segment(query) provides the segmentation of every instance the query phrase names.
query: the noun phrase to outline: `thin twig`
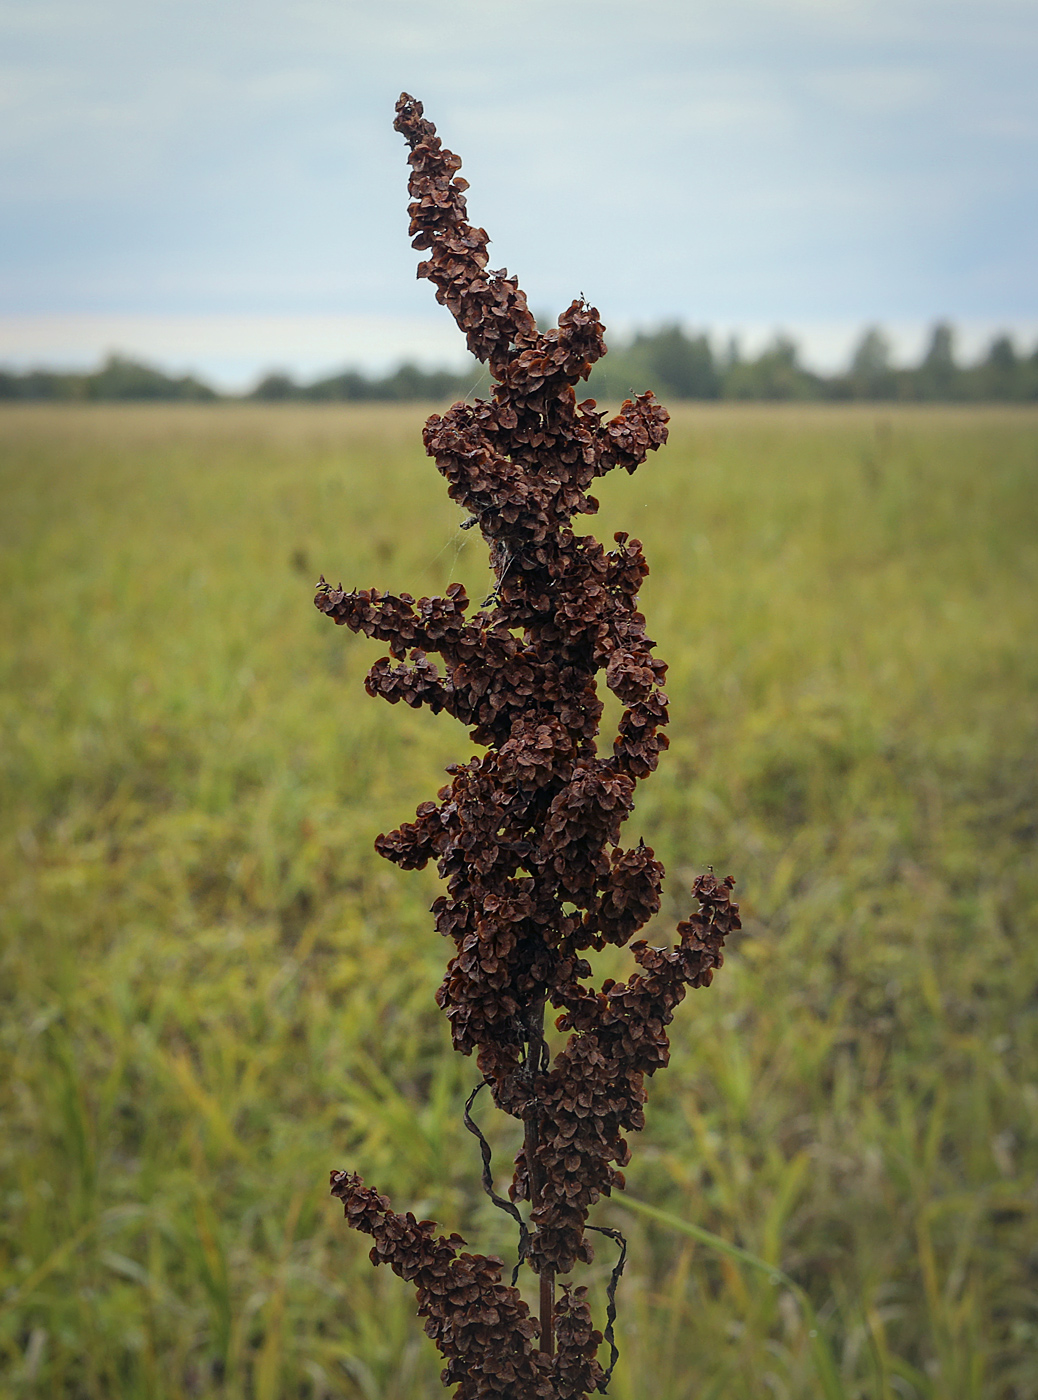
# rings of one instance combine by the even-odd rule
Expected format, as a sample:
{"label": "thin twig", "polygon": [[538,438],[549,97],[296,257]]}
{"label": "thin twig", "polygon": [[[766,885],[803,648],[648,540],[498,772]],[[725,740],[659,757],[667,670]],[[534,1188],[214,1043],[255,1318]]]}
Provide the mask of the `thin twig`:
{"label": "thin twig", "polygon": [[619,1230],[607,1227],[587,1225],[584,1228],[606,1235],[620,1245],[620,1253],[607,1287],[607,1318],[604,1333],[604,1339],[610,1347],[610,1364],[596,1387],[604,1394],[619,1358],[619,1350],[616,1344],[614,1326],[617,1312],[616,1305],[616,1292],[619,1280],[624,1270],[627,1254],[627,1240]]}
{"label": "thin twig", "polygon": [[517,1223],[519,1230],[519,1248],[518,1259],[512,1274],[512,1286],[515,1286],[520,1267],[527,1254],[529,1242],[529,1231],[525,1221],[514,1203],[498,1195],[494,1190],[492,1171],[492,1153],[489,1143],[471,1116],[471,1109],[478,1093],[488,1082],[485,1078],[474,1089],[466,1102],[463,1116],[465,1126],[479,1141],[483,1164],[482,1175],[482,1186],[496,1207],[508,1213]]}

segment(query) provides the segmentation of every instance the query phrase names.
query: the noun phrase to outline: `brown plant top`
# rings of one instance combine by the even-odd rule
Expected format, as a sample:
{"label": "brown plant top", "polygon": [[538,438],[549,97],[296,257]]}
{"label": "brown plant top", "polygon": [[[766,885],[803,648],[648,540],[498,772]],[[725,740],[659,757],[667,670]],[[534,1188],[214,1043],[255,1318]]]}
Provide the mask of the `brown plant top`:
{"label": "brown plant top", "polygon": [[[457,404],[425,425],[424,446],[488,545],[497,587],[474,614],[460,583],[434,599],[319,586],[315,604],[333,620],[389,646],[366,679],[368,693],[454,715],[486,752],[448,769],[453,781],[375,848],[406,870],[436,860],[447,891],[433,905],[437,929],[456,945],[436,1000],[449,1019],[455,1049],[473,1053],[499,1108],[527,1123],[526,1144],[517,1157],[511,1199],[532,1201],[527,1259],[543,1279],[594,1257],[585,1229],[589,1207],[622,1182],[629,1151],[623,1134],[643,1127],[644,1078],[668,1062],[667,1027],[687,988],[709,985],[727,934],[740,926],[730,880],[700,875],[693,888],[699,910],[679,926],[676,947],[631,946],[639,970],[626,982],[589,988],[587,950],[626,945],[659,909],[663,868],[644,842],[625,849],[618,842],[638,780],[652,773],[666,744],[665,664],[656,657],[636,603],[648,568],[639,542],[617,533],[613,550],[571,529],[573,516],[597,511],[591,484],[618,466],[631,473],[667,439],[667,412],[646,392],[608,420],[574,390],[606,348],[597,310],[576,299],[551,330],[540,333],[514,277],[488,270],[487,233],[468,224],[460,158],[444,148],[418,102],[404,94],[397,105],[396,127],[410,145],[411,235],[429,257],[419,265],[496,381],[489,400]],[[458,1396],[580,1396],[603,1381],[583,1290],[565,1292],[553,1309],[558,1355],[533,1351],[539,1328],[515,1290],[500,1283],[500,1260],[457,1253],[459,1238],[434,1238],[431,1224],[400,1216],[350,1173],[334,1173],[333,1186],[351,1224],[375,1237],[372,1258],[415,1282],[427,1329],[448,1361],[445,1383],[460,1382]],[[625,707],[609,754],[599,753],[598,673]],[[542,1027],[546,1003],[555,1008],[569,1041],[550,1063]]]}

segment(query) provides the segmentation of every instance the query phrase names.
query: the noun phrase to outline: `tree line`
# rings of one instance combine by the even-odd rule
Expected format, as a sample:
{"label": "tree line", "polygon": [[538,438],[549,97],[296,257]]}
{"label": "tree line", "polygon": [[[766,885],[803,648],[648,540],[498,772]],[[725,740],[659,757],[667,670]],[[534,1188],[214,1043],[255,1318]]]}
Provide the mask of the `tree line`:
{"label": "tree line", "polygon": [[706,334],[689,334],[677,323],[643,335],[597,364],[589,380],[590,393],[601,399],[623,398],[648,385],[664,400],[862,401],[945,402],[1038,402],[1038,346],[1029,354],[1019,352],[1009,334],[998,334],[978,362],[965,366],[956,358],[954,328],[943,322],[934,326],[919,364],[906,367],[893,364],[891,342],[878,326],[864,332],[845,370],[826,376],[802,365],[798,347],[790,338],[780,335],[755,357],[743,357],[736,340],[718,355]]}
{"label": "tree line", "polygon": [[83,373],[35,369],[20,373],[0,369],[0,400],[45,401],[190,401],[199,402],[214,401],[223,396],[194,376],[171,376],[153,367],[119,355],[111,355],[97,371]]}
{"label": "tree line", "polygon": [[[1029,354],[1018,349],[1010,335],[998,334],[978,361],[964,365],[956,355],[954,329],[944,321],[934,326],[918,365],[895,366],[889,340],[878,326],[864,332],[845,370],[827,376],[804,366],[796,342],[781,334],[756,356],[744,356],[734,340],[719,354],[706,334],[689,332],[676,323],[638,334],[630,343],[616,347],[591,372],[587,393],[603,401],[618,400],[652,387],[661,400],[956,402],[1038,402],[1038,345]],[[303,385],[285,373],[270,373],[245,395],[222,394],[195,376],[173,376],[125,356],[111,355],[97,371],[75,373],[37,369],[20,373],[0,370],[0,401],[116,401],[209,402],[232,399],[265,402],[400,402],[448,400],[486,391],[487,372],[474,361],[462,371],[426,370],[407,362],[381,378],[350,369]]]}

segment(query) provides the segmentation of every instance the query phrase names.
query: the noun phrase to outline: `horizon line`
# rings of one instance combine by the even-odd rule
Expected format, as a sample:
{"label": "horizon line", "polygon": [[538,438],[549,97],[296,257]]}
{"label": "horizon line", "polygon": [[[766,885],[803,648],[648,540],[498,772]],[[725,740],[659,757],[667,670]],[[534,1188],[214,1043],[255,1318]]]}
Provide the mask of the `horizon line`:
{"label": "horizon line", "polygon": [[[312,379],[352,371],[369,375],[390,373],[407,362],[425,370],[461,371],[471,362],[461,336],[447,314],[426,317],[363,313],[253,313],[41,312],[0,314],[0,365],[11,372],[91,372],[112,355],[144,362],[171,374],[189,374],[210,381],[223,392],[241,392],[271,372]],[[949,324],[956,335],[959,362],[969,363],[981,357],[995,335],[1009,334],[1025,352],[1038,340],[1038,317],[958,317],[940,313],[929,317],[742,318],[708,324],[676,314],[641,318],[611,318],[611,334],[617,349],[638,335],[676,324],[688,333],[706,335],[716,352],[736,338],[744,355],[753,356],[784,335],[797,345],[803,367],[823,375],[842,372],[865,331],[877,327],[889,338],[894,365],[904,368],[918,361],[936,324]],[[534,308],[540,320],[550,313]]]}

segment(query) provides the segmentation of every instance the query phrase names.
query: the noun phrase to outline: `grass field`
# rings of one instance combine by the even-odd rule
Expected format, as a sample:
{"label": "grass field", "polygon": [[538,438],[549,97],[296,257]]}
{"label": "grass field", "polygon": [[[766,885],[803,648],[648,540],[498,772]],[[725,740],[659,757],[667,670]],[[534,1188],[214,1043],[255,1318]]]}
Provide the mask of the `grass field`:
{"label": "grass field", "polygon": [[[472,751],[455,722],[369,700],[361,678],[381,649],[331,626],[310,603],[315,579],[432,593],[459,577],[478,599],[486,590],[483,554],[420,448],[418,408],[221,408],[10,409],[0,414],[0,766],[0,1194],[0,1393],[8,1397],[434,1400],[440,1362],[415,1319],[412,1289],[379,1269],[326,1195],[328,1169],[349,1166],[408,1207],[512,1258],[512,1228],[478,1191],[478,1154],[460,1119],[475,1064],[452,1054],[433,996],[447,951],[430,927],[435,872],[405,875],[373,855],[372,841],[436,792],[444,765]],[[670,874],[656,941],[669,941],[694,873],[709,864],[736,876],[746,924],[713,988],[691,994],[675,1022],[673,1066],[652,1084],[647,1124],[628,1172],[629,1195],[720,1236],[792,1277],[818,1310],[816,1330],[787,1283],[614,1199],[597,1216],[629,1234],[615,1400],[844,1397],[1029,1400],[1038,1394],[1038,652],[1038,412],[701,407],[676,413],[671,446],[633,477],[603,482],[597,536],[625,527],[644,540],[652,569],[642,603],[670,673],[672,747],[626,830],[654,844]],[[517,1133],[483,1111],[502,1179]],[[600,1301],[610,1261],[602,1248],[591,1277]],[[835,1374],[825,1377],[813,1329],[830,1348]]]}

